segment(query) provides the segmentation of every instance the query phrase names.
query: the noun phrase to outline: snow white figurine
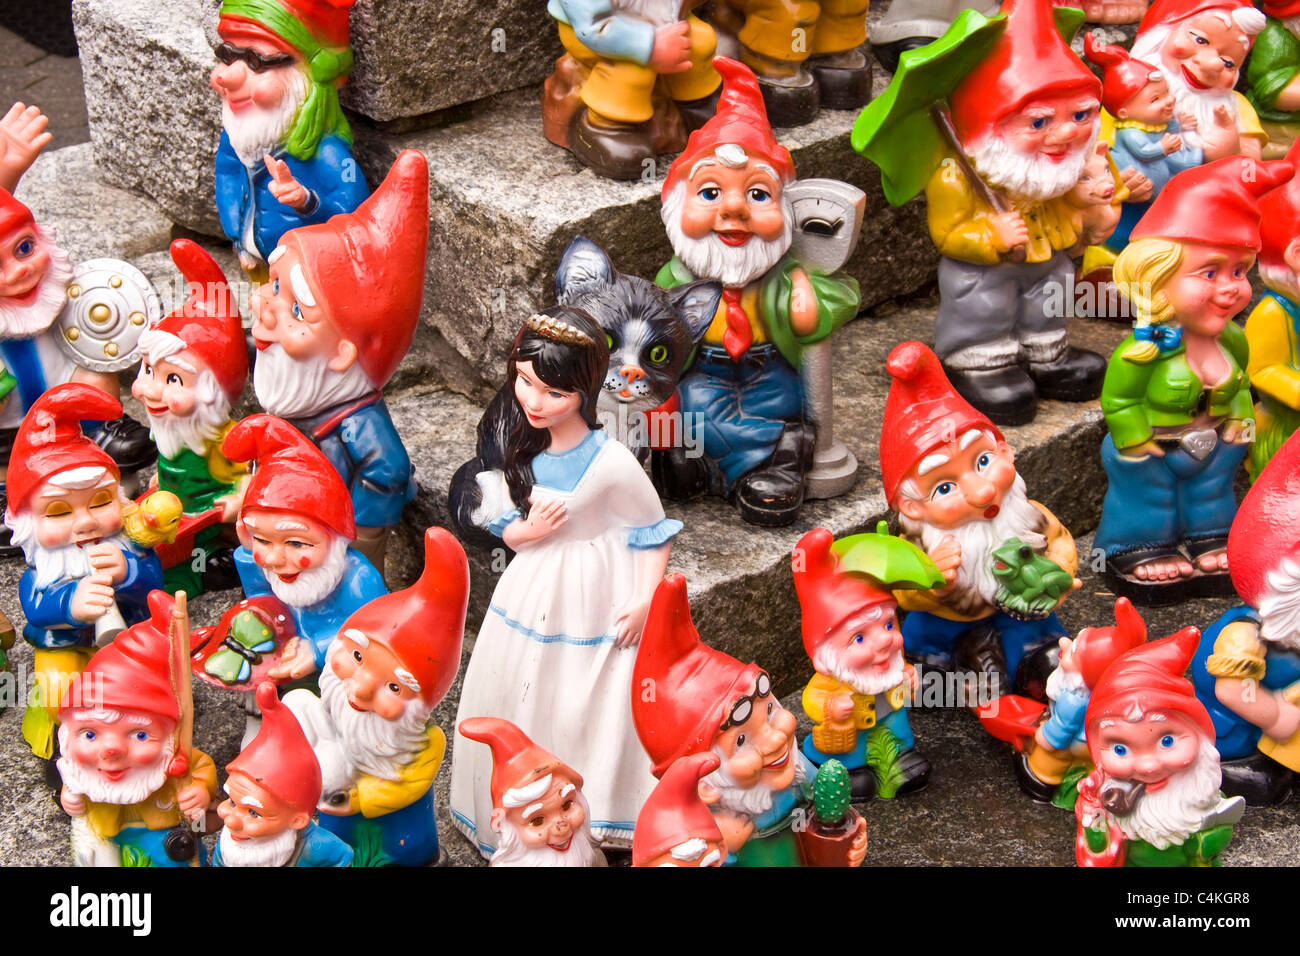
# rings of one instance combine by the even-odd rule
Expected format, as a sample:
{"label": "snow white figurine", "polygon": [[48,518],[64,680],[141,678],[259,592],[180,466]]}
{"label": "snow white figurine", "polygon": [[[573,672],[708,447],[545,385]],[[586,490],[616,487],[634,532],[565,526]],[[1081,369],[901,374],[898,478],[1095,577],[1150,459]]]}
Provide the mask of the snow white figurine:
{"label": "snow white figurine", "polygon": [[[609,358],[605,333],[586,312],[561,306],[530,317],[514,341],[506,384],[489,406],[479,426],[478,457],[457,471],[450,500],[459,525],[487,529],[516,553],[496,587],[467,668],[456,721],[486,716],[511,720],[540,745],[583,774],[593,836],[607,846],[629,846],[637,812],[656,784],[632,723],[630,699],[635,650],[655,588],[665,572],[673,538],[683,525],[666,517],[651,482],[632,453],[597,425],[597,405]],[[489,859],[497,843],[491,793],[492,754],[487,747],[459,739],[453,754],[451,806],[454,822]]]}

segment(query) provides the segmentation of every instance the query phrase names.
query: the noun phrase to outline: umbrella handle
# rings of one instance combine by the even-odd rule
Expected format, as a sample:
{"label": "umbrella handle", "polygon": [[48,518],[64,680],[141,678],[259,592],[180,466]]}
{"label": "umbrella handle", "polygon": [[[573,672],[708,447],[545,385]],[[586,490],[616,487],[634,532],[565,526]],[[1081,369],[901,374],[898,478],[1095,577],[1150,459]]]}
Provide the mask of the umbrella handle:
{"label": "umbrella handle", "polygon": [[[959,141],[949,113],[942,103],[934,103],[930,109],[931,118],[953,152],[956,162],[979,199],[991,208],[995,214],[1003,214],[1012,211],[998,194],[991,189],[974,168]],[[1003,256],[1007,261],[1018,264],[1026,261],[1027,251],[1025,246],[1021,245],[1010,248]]]}

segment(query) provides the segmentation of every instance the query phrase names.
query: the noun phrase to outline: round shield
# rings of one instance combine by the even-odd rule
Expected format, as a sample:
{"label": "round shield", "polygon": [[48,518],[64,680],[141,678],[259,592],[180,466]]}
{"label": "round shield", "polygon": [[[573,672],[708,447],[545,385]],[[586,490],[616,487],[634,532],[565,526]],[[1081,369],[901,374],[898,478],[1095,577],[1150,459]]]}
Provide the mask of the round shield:
{"label": "round shield", "polygon": [[141,271],[129,263],[114,259],[102,258],[82,262],[76,268],[68,287],[67,302],[56,323],[57,339],[66,354],[79,366],[98,372],[117,372],[134,365],[139,359],[139,340],[142,333],[162,317],[162,304],[156,289]]}

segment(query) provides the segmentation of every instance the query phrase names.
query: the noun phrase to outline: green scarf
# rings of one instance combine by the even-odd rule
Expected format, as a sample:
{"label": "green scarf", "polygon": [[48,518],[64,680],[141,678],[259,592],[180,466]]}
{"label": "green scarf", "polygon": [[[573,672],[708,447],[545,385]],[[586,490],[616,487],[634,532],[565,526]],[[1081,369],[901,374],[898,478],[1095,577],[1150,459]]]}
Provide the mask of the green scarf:
{"label": "green scarf", "polygon": [[353,60],[351,47],[329,48],[321,46],[305,25],[276,0],[224,0],[220,15],[242,18],[265,26],[298,51],[304,59],[311,84],[311,89],[297,116],[284,145],[287,151],[297,159],[305,161],[314,155],[321,139],[328,135],[335,135],[351,146],[352,136],[349,124],[341,109],[334,80],[350,71]]}

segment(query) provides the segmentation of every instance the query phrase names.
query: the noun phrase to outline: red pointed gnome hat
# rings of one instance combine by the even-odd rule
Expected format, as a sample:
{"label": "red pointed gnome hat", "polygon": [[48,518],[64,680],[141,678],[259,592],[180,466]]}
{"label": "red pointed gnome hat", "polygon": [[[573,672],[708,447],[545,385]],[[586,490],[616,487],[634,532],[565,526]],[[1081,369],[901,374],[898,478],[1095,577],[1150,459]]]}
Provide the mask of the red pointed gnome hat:
{"label": "red pointed gnome hat", "polygon": [[[1258,202],[1261,215],[1260,232],[1261,245],[1259,258],[1261,265],[1279,268],[1287,268],[1284,259],[1287,247],[1300,236],[1300,180],[1293,175],[1281,185],[1263,195]],[[1300,171],[1300,138],[1288,150],[1285,160]]]}
{"label": "red pointed gnome hat", "polygon": [[335,468],[312,442],[286,421],[267,414],[256,414],[242,420],[228,432],[222,444],[222,453],[233,462],[256,461],[256,467],[247,487],[243,507],[287,511],[306,516],[321,522],[348,540],[356,540],[356,531],[350,494]]}
{"label": "red pointed gnome hat", "polygon": [[838,570],[838,559],[832,552],[833,537],[830,531],[818,528],[805,534],[799,541],[792,556],[792,572],[801,610],[802,639],[807,654],[813,658],[830,632],[850,615],[866,607],[893,599],[891,592],[872,583],[868,577],[858,573]]}
{"label": "red pointed gnome hat", "polygon": [[429,222],[427,161],[421,152],[408,149],[400,153],[380,187],[353,212],[336,215],[325,223],[293,229],[282,238],[281,245],[297,247],[302,259],[305,279],[340,334],[355,345],[362,370],[376,389],[385,386],[411,345],[418,323],[423,296]]}
{"label": "red pointed gnome hat", "polygon": [[1283,184],[1294,175],[1295,167],[1285,160],[1261,162],[1248,157],[1231,156],[1178,173],[1166,185],[1134,228],[1130,241],[1150,237],[1218,246],[1240,247],[1257,251],[1261,248],[1259,197]]}
{"label": "red pointed gnome hat", "polygon": [[221,37],[232,42],[250,39],[262,39],[273,43],[286,52],[302,57],[308,55],[311,44],[302,42],[305,38],[302,31],[319,46],[335,50],[347,48],[350,42],[349,13],[356,0],[226,0],[222,3],[217,31]]}
{"label": "red pointed gnome hat", "polygon": [[698,791],[699,781],[720,767],[720,757],[711,751],[681,757],[670,766],[641,809],[636,820],[632,849],[633,866],[643,866],[650,860],[690,840],[697,839],[711,842],[723,840],[710,809],[700,799]]}
{"label": "red pointed gnome hat", "polygon": [[[152,590],[148,596],[150,618],[118,634],[110,644],[96,652],[84,670],[72,678],[60,703],[60,713],[72,710],[138,710],[177,722],[181,719],[179,692],[173,681],[170,630],[174,598],[161,590]],[[167,771],[171,776],[184,776],[189,763],[178,753]]]}
{"label": "red pointed gnome hat", "polygon": [[170,251],[173,261],[187,283],[187,298],[184,304],[155,325],[154,329],[174,335],[184,341],[187,349],[195,352],[213,374],[231,404],[239,401],[248,375],[248,357],[241,317],[233,294],[220,267],[204,249],[192,240],[181,238],[171,242]]}
{"label": "red pointed gnome hat", "polygon": [[114,420],[122,415],[122,407],[119,401],[96,387],[81,383],[64,383],[47,390],[30,408],[23,420],[14,441],[7,475],[6,488],[10,511],[16,513],[27,506],[29,496],[44,482],[58,473],[77,468],[98,466],[107,470],[117,479],[120,475],[118,465],[94,442],[83,435],[80,424],[83,420],[94,421]]}
{"label": "red pointed gnome hat", "polygon": [[1267,577],[1286,558],[1296,559],[1300,552],[1295,533],[1300,521],[1300,432],[1289,438],[1274,455],[1251,486],[1239,508],[1230,529],[1227,546],[1230,574],[1237,593],[1248,605],[1257,608],[1268,587]]}
{"label": "red pointed gnome hat", "polygon": [[262,715],[261,726],[256,736],[226,767],[228,773],[242,773],[296,811],[312,813],[321,797],[322,775],[317,758],[295,716],[280,700],[272,683],[264,680],[256,689],[256,700]]}
{"label": "red pointed gnome hat", "polygon": [[758,81],[750,69],[737,61],[720,56],[713,59],[713,65],[722,78],[723,86],[715,115],[690,135],[686,148],[671,165],[662,188],[661,197],[665,200],[677,184],[688,176],[691,169],[699,159],[713,155],[720,146],[732,144],[741,146],[749,157],[763,161],[772,166],[784,185],[795,178],[795,167],[789,151],[777,142],[769,122]]}
{"label": "red pointed gnome hat", "polygon": [[899,486],[916,463],[936,448],[958,438],[967,430],[977,428],[989,431],[1000,444],[1004,439],[998,428],[957,393],[946,378],[938,358],[930,348],[917,341],[906,341],[894,347],[887,360],[887,369],[893,379],[886,401],[883,426],[879,446],[882,480],[887,501],[893,508]]}
{"label": "red pointed gnome hat", "polygon": [[492,751],[493,765],[491,780],[491,795],[494,808],[516,809],[525,806],[541,797],[526,792],[530,786],[557,772],[581,789],[584,783],[581,775],[548,751],[536,744],[514,724],[504,719],[492,717],[476,717],[463,720],[458,725],[459,732],[466,738],[487,744]]}
{"label": "red pointed gnome hat", "polygon": [[678,757],[709,750],[732,702],[753,691],[762,669],[755,664],[744,665],[731,656],[702,644],[691,619],[685,577],[673,572],[659,583],[651,604],[638,648],[633,674],[632,714],[637,735],[652,761],[652,773],[660,778]]}
{"label": "red pointed gnome hat", "polygon": [[1123,653],[1146,642],[1147,630],[1144,620],[1128,599],[1120,596],[1115,602],[1114,611],[1116,622],[1115,626],[1084,628],[1079,634],[1074,644],[1073,652],[1086,687],[1094,688],[1108,666]]}
{"label": "red pointed gnome hat", "polygon": [[430,708],[442,699],[455,677],[460,661],[469,586],[469,573],[466,555],[458,541],[446,529],[431,527],[425,533],[425,565],[420,578],[408,588],[379,597],[362,606],[347,619],[339,633],[356,641],[359,634],[367,641],[378,641],[394,653],[409,674],[400,677]]}
{"label": "red pointed gnome hat", "polygon": [[1090,94],[1100,99],[1101,83],[1072,51],[1057,29],[1051,0],[1004,0],[999,11],[1007,16],[1007,26],[984,59],[970,71],[953,92],[949,99],[954,126],[962,143],[970,147],[990,133],[1001,119],[1021,109],[1032,99],[1073,93]]}
{"label": "red pointed gnome hat", "polygon": [[34,218],[30,210],[25,204],[18,200],[6,189],[0,186],[0,235],[5,235],[13,230],[26,226],[35,227]]}
{"label": "red pointed gnome hat", "polygon": [[1231,15],[1242,9],[1255,9],[1251,0],[1154,0],[1148,8],[1139,25],[1138,32],[1140,34],[1155,27],[1172,25],[1195,15],[1211,10],[1220,10]]}
{"label": "red pointed gnome hat", "polygon": [[1187,627],[1169,637],[1140,645],[1120,655],[1105,671],[1092,692],[1087,709],[1085,723],[1090,748],[1095,762],[1097,755],[1096,736],[1093,732],[1094,724],[1107,716],[1125,719],[1136,711],[1147,713],[1176,711],[1188,716],[1212,742],[1215,738],[1214,726],[1205,708],[1196,697],[1191,682],[1183,676],[1198,647],[1201,632],[1195,627]]}
{"label": "red pointed gnome hat", "polygon": [[1084,36],[1085,58],[1103,69],[1102,104],[1111,114],[1116,114],[1135,95],[1145,88],[1148,83],[1162,76],[1159,67],[1133,57],[1122,47],[1101,43],[1092,32]]}

